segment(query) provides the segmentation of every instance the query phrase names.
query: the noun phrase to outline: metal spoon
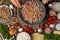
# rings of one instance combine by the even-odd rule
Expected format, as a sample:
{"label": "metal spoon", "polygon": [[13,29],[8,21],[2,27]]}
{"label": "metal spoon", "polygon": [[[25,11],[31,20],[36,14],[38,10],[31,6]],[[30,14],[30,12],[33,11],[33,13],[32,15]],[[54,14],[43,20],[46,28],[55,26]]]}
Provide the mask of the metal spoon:
{"label": "metal spoon", "polygon": [[14,9],[13,11],[14,7],[11,3],[9,6],[12,11],[12,17],[14,17]]}

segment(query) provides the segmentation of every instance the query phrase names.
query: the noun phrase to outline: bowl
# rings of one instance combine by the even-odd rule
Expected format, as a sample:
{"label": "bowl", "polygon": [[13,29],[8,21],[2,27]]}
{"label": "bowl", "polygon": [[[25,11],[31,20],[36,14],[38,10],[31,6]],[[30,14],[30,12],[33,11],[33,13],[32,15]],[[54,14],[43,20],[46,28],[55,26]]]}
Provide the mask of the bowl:
{"label": "bowl", "polygon": [[[43,10],[42,13],[43,11],[41,18],[35,22],[30,23],[29,21],[24,20],[24,18],[21,13],[22,8],[18,9],[18,13],[19,19],[20,17],[22,21],[29,25],[34,25],[42,22],[45,17],[45,12],[46,14],[44,5],[41,1],[37,0],[33,0],[36,1],[37,1],[40,6],[41,6]],[[26,2],[28,2],[27,0]]]}
{"label": "bowl", "polygon": [[1,18],[0,19],[0,23],[6,23],[10,21],[10,19],[12,16],[12,10],[8,7],[10,6],[4,5],[0,5],[0,8],[5,7],[9,9],[10,11],[11,17],[7,18],[9,19],[5,20]]}

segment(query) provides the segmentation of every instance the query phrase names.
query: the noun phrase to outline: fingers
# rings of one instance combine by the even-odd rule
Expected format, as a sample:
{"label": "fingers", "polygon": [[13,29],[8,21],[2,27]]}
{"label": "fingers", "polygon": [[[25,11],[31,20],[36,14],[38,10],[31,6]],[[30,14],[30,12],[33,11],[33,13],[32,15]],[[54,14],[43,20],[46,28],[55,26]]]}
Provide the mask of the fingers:
{"label": "fingers", "polygon": [[19,1],[17,0],[11,0],[12,4],[18,8],[21,8],[21,5]]}

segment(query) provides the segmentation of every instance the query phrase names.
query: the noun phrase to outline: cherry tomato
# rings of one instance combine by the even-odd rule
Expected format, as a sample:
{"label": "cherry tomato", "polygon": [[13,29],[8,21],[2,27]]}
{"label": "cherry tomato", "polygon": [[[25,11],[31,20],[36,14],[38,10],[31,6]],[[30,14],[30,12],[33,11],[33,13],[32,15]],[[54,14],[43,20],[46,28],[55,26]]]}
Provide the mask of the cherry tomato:
{"label": "cherry tomato", "polygon": [[34,32],[33,29],[32,29],[28,26],[24,26],[23,29],[24,27],[24,32],[26,32],[30,34],[32,34]]}
{"label": "cherry tomato", "polygon": [[16,24],[15,22],[15,26],[18,27],[19,25],[18,21]]}
{"label": "cherry tomato", "polygon": [[45,26],[43,25],[41,25],[40,28],[45,29]]}
{"label": "cherry tomato", "polygon": [[55,24],[58,20],[56,16],[49,16],[48,19],[48,24],[50,25],[51,24]]}
{"label": "cherry tomato", "polygon": [[48,21],[48,25],[52,24],[52,22],[50,21]]}

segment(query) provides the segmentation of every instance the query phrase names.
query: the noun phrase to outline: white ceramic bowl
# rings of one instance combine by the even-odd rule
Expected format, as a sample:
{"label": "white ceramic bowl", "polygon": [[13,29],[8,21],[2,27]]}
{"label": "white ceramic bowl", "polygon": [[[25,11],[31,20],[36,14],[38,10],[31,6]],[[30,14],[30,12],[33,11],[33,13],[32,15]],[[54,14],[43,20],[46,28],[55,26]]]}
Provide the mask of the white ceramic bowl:
{"label": "white ceramic bowl", "polygon": [[[4,5],[0,5],[0,8],[5,7],[10,9],[11,17],[12,15],[12,10],[8,7],[10,6]],[[5,23],[9,22],[9,20],[10,18],[6,21],[2,19],[0,19],[0,23]]]}

